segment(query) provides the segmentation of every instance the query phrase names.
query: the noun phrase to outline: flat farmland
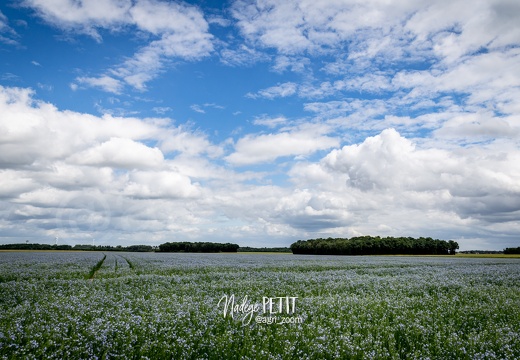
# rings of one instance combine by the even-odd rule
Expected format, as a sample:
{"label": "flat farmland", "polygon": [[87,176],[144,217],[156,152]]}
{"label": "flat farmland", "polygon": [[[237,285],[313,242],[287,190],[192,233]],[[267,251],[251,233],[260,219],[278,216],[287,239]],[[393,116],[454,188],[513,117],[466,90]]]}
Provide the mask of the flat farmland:
{"label": "flat farmland", "polygon": [[520,359],[520,259],[511,258],[376,256],[298,256],[287,254],[186,254],[87,252],[13,252],[0,252],[0,357],[4,359],[96,359],[427,359]]}

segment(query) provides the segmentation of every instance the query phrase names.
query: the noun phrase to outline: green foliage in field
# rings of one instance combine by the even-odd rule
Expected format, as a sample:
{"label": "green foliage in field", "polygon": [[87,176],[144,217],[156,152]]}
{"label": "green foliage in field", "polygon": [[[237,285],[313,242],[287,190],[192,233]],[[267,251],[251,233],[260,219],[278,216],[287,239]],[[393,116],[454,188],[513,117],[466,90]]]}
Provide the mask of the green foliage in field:
{"label": "green foliage in field", "polygon": [[[153,359],[480,359],[494,358],[511,359],[520,358],[520,262],[516,259],[425,258],[401,257],[353,257],[270,255],[108,253],[92,280],[84,280],[90,270],[104,258],[98,253],[4,253],[0,257],[0,357],[6,359],[66,358]],[[238,317],[223,316],[223,309],[217,305],[222,296],[234,294],[239,301],[246,295],[254,303],[261,303],[264,297],[289,296],[297,297],[295,314],[304,321],[294,324],[259,324],[254,321],[244,326]]]}
{"label": "green foliage in field", "polygon": [[459,247],[458,243],[452,240],[447,241],[443,240],[436,240],[431,238],[391,237],[382,238],[378,236],[374,237],[370,236],[362,236],[350,238],[336,238],[300,240],[289,246],[294,254],[335,255],[389,255],[393,254],[428,255],[455,255],[456,251]]}
{"label": "green foliage in field", "polygon": [[93,279],[96,273],[102,266],[106,258],[106,254],[97,264],[93,266],[89,273],[87,277],[87,279]]}

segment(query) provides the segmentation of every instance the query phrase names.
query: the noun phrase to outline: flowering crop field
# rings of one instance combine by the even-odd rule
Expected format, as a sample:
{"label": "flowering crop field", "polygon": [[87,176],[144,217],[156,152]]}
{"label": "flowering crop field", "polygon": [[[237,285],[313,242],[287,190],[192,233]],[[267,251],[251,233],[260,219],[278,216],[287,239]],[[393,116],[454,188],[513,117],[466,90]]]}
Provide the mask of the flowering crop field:
{"label": "flowering crop field", "polygon": [[[177,254],[73,252],[2,252],[0,258],[0,358],[7,359],[55,358],[63,359],[319,359],[520,359],[520,260],[446,257],[358,257],[237,254]],[[284,303],[291,298],[291,308]]]}

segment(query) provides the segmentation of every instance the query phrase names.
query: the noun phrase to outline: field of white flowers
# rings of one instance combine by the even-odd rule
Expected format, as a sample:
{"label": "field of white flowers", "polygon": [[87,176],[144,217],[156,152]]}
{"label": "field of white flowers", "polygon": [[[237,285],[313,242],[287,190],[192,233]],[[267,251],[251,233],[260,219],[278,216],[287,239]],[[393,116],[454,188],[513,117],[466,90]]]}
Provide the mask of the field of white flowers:
{"label": "field of white flowers", "polygon": [[[0,256],[0,359],[133,359],[473,359],[520,359],[520,259],[481,259],[438,257],[354,257],[241,254],[181,254],[70,252],[2,252]],[[260,308],[265,297],[286,297],[297,297],[294,312],[286,317],[302,320],[295,323],[258,323],[255,316],[268,316]],[[249,323],[243,323],[239,307],[245,296],[251,304],[259,304],[260,310]],[[236,298],[237,314],[225,316],[221,298],[232,295]]]}

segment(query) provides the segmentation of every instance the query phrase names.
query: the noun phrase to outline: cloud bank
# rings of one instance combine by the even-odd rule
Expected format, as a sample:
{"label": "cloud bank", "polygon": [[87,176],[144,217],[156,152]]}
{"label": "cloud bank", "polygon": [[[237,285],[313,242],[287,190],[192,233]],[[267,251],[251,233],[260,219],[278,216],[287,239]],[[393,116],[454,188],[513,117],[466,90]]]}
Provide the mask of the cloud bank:
{"label": "cloud bank", "polygon": [[[148,241],[175,237],[201,239],[208,237],[237,239],[270,236],[275,238],[302,237],[323,234],[334,236],[359,234],[376,231],[384,235],[407,234],[420,236],[426,231],[438,237],[478,235],[508,238],[513,236],[520,212],[520,150],[503,148],[501,143],[451,149],[419,146],[392,129],[387,129],[356,144],[339,147],[338,140],[325,136],[313,136],[303,130],[241,138],[230,155],[218,155],[235,166],[273,160],[281,156],[307,155],[318,150],[328,150],[326,154],[315,162],[302,157],[289,165],[288,180],[293,186],[250,184],[251,176],[211,162],[209,154],[201,150],[210,148],[204,136],[174,126],[166,119],[150,119],[102,117],[60,110],[50,104],[34,100],[30,90],[1,87],[0,108],[3,115],[0,124],[2,227],[2,232],[41,236],[61,235],[85,240],[88,235],[111,242],[121,236],[137,240],[151,231],[155,234]],[[184,137],[203,144],[200,151],[185,151],[181,143]]]}

